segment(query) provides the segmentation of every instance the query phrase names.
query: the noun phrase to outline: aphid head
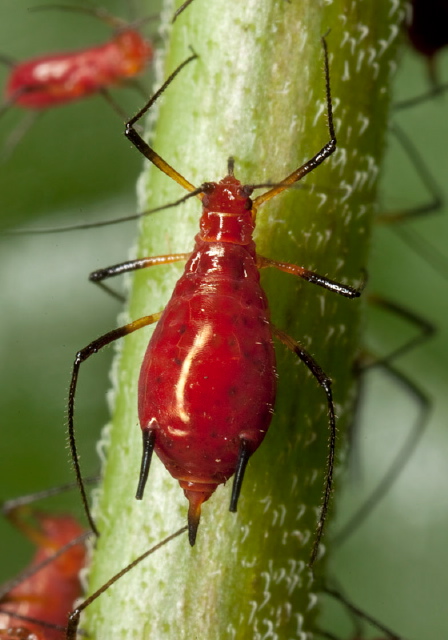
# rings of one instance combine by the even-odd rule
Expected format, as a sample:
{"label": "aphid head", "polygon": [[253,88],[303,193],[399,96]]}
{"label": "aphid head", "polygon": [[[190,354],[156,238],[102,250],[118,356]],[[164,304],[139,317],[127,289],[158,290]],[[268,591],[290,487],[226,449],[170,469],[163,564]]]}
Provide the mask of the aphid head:
{"label": "aphid head", "polygon": [[203,204],[204,208],[212,211],[230,213],[237,213],[252,209],[252,201],[250,197],[253,189],[244,185],[230,173],[219,182],[204,183],[203,187],[204,193]]}
{"label": "aphid head", "polygon": [[121,63],[123,75],[131,77],[143,70],[146,65],[153,57],[153,48],[148,40],[145,39],[139,32],[134,29],[124,29],[116,35],[115,40],[122,54],[122,59]]}

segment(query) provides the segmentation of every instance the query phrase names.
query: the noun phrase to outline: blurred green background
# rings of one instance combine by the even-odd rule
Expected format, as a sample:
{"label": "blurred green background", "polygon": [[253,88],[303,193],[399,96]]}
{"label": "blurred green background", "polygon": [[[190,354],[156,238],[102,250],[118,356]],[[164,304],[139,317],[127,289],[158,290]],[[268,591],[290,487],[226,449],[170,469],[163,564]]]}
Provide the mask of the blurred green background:
{"label": "blurred green background", "polygon": [[[420,445],[388,497],[348,542],[336,551],[331,562],[332,573],[355,602],[410,640],[443,640],[447,637],[448,614],[445,602],[448,591],[448,434],[447,363],[448,267],[441,276],[402,242],[390,228],[376,228],[369,271],[369,288],[414,310],[438,326],[437,336],[396,364],[433,399],[433,415]],[[64,483],[72,478],[65,441],[65,411],[71,363],[77,350],[114,326],[121,306],[86,281],[89,271],[126,259],[135,231],[131,224],[50,236],[0,236],[0,363],[1,406],[0,499]],[[124,139],[121,119],[98,97],[44,113],[0,169],[0,230],[21,225],[58,226],[77,221],[99,220],[135,211],[134,183],[142,160]],[[415,402],[385,374],[377,370],[368,375],[367,395],[362,417],[360,472],[348,474],[335,495],[339,513],[333,530],[340,528],[385,470],[417,417]],[[38,54],[101,43],[109,37],[108,27],[86,16],[52,11],[30,13],[28,9],[42,2],[3,0],[0,6],[0,52],[21,60]],[[93,474],[100,468],[95,446],[99,431],[107,421],[108,368],[113,351],[109,349],[82,369],[76,413],[83,469]],[[394,115],[425,158],[437,183],[446,190],[448,125],[448,98],[443,96],[424,105]],[[392,135],[382,182],[381,211],[408,208],[427,201],[429,197],[409,161]],[[413,331],[385,314],[370,312],[365,341],[384,355]],[[0,521],[1,548],[0,581],[9,577],[26,564],[31,548],[8,524]],[[427,87],[424,63],[405,48],[396,79],[394,100],[418,94]],[[443,212],[411,224],[414,228],[448,257],[448,212]],[[330,604],[323,625],[348,638],[353,628],[341,608]],[[25,114],[14,108],[0,119],[0,140],[5,140]],[[126,112],[133,113],[142,101],[135,91],[124,89],[113,93]],[[105,1],[96,4],[123,18],[129,17],[128,3]],[[80,513],[77,493],[56,501]],[[442,55],[439,61],[440,77],[448,81],[448,58]],[[150,94],[152,79],[150,72],[141,79]],[[0,68],[0,82],[4,84],[8,70]]]}

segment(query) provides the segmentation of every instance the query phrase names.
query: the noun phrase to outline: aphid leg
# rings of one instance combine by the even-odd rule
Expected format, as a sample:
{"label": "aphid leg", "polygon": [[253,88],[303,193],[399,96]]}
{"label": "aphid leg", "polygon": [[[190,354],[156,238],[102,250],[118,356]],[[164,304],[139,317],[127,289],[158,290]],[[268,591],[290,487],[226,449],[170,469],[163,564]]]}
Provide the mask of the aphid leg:
{"label": "aphid leg", "polygon": [[4,64],[4,65],[9,67],[12,68],[17,65],[17,61],[11,57],[7,55],[3,54],[0,54],[0,64]]}
{"label": "aphid leg", "polygon": [[193,1],[194,0],[186,0],[175,12],[172,19],[172,23],[174,23],[178,17]]}
{"label": "aphid leg", "polygon": [[131,563],[112,577],[107,582],[84,601],[74,610],[70,613],[68,623],[66,634],[66,640],[76,640],[77,631],[81,614],[88,606],[123,576],[133,569],[137,565],[149,556],[178,536],[187,531],[187,527],[185,526],[170,535],[138,557]]}
{"label": "aphid leg", "polygon": [[314,272],[299,266],[288,263],[282,263],[257,255],[257,264],[258,268],[274,267],[284,272],[294,275],[345,297],[352,298],[360,297],[363,287],[362,285],[359,289],[351,287],[329,279]]}
{"label": "aphid leg", "polygon": [[147,482],[155,441],[156,434],[154,430],[142,430],[143,448],[141,467],[139,477],[138,487],[136,493],[136,499],[139,500],[143,499],[144,491]]}
{"label": "aphid leg", "polygon": [[443,204],[443,199],[438,185],[435,181],[422,156],[409,137],[400,126],[393,122],[389,127],[405,153],[422,184],[428,192],[430,198],[426,203],[403,210],[385,212],[375,218],[376,222],[388,224],[391,223],[408,221],[440,210]]}
{"label": "aphid leg", "polygon": [[329,441],[324,496],[321,512],[318,523],[309,563],[309,567],[313,565],[316,559],[320,542],[322,536],[331,497],[334,465],[335,457],[336,435],[336,428],[335,413],[331,389],[331,380],[325,373],[311,355],[296,341],[288,335],[271,324],[273,334],[301,359],[311,372],[325,392],[327,398],[328,416],[328,422],[330,434]]}
{"label": "aphid leg", "polygon": [[[41,112],[33,111],[29,111],[18,124],[10,133],[7,138],[0,153],[0,161],[4,162],[8,160],[14,150],[28,131],[42,114]],[[4,113],[3,108],[7,109],[10,105],[9,102],[0,109],[0,116]]]}
{"label": "aphid leg", "polygon": [[[82,544],[92,535],[92,531],[86,531],[56,550],[38,564],[34,564],[17,575],[12,579],[2,584],[0,591],[0,602],[6,597],[10,591],[42,570],[74,547]],[[20,530],[26,534],[26,537],[38,547],[42,548],[46,548],[50,550],[54,549],[54,541],[48,537],[44,536],[40,530],[36,529],[20,527]],[[31,620],[33,622],[37,622],[41,625],[41,621]]]}
{"label": "aphid leg", "polygon": [[[146,100],[148,96],[148,91],[139,81],[134,78],[125,81],[124,85],[129,87],[133,89],[139,93],[142,98]],[[127,115],[125,119],[126,121],[127,119]]]}
{"label": "aphid leg", "polygon": [[239,454],[237,466],[235,473],[233,484],[229,512],[237,512],[237,505],[247,464],[251,454],[248,445],[248,441],[241,437]]}
{"label": "aphid leg", "polygon": [[[11,513],[12,512],[20,507],[31,504],[37,501],[52,497],[73,489],[77,488],[77,482],[66,483],[66,484],[32,493],[32,494],[23,495],[3,502],[0,506],[0,512],[4,515],[9,518]],[[98,476],[93,477],[87,478],[83,481],[90,484],[98,481]]]}
{"label": "aphid leg", "polygon": [[[126,123],[125,135],[144,156],[163,172],[188,191],[193,192],[196,188],[156,153],[144,140],[136,130],[134,126],[157,100],[183,68],[190,62],[198,57],[196,53],[194,53],[177,67],[160,88],[137,114]],[[202,198],[202,194],[198,193],[198,197]]]}
{"label": "aphid leg", "polygon": [[191,253],[181,253],[179,254],[172,254],[149,257],[137,259],[120,263],[92,272],[89,276],[90,281],[97,283],[103,280],[129,272],[153,266],[168,264],[183,260],[187,260]]}
{"label": "aphid leg", "polygon": [[361,381],[371,369],[381,367],[394,380],[403,387],[410,397],[414,399],[419,408],[419,414],[413,427],[380,482],[356,512],[351,516],[349,520],[333,538],[333,543],[337,545],[343,544],[371,513],[390,489],[401,473],[417,446],[426,429],[431,409],[431,401],[421,389],[403,373],[393,366],[391,361],[426,341],[434,334],[434,327],[424,319],[395,303],[373,295],[369,300],[387,311],[399,316],[404,320],[418,327],[421,331],[417,336],[413,337],[385,357],[379,358],[369,357],[370,362],[360,365],[359,374]]}
{"label": "aphid leg", "polygon": [[124,110],[120,106],[112,97],[108,90],[102,87],[99,92],[100,94],[118,115],[122,120],[126,121],[127,117],[128,117]]}
{"label": "aphid leg", "polygon": [[322,629],[317,628],[314,632],[321,636],[328,639],[329,640],[340,640],[342,639],[336,636],[332,633]]}
{"label": "aphid leg", "polygon": [[335,590],[328,587],[324,587],[320,590],[343,604],[347,609],[358,617],[366,621],[383,633],[384,633],[392,640],[406,640],[402,636],[398,635],[389,628],[381,623],[354,604],[338,591]]}
{"label": "aphid leg", "polygon": [[122,302],[126,301],[124,297],[113,289],[102,283],[102,281],[108,278],[114,277],[122,274],[152,266],[168,264],[178,261],[187,260],[190,254],[188,253],[172,254],[138,259],[121,263],[102,269],[92,272],[89,276],[89,280],[94,283],[107,293]]}
{"label": "aphid leg", "polygon": [[79,487],[85,512],[91,528],[95,535],[99,535],[91,514],[88,502],[79,462],[74,429],[74,403],[78,377],[81,364],[92,355],[108,344],[155,322],[160,318],[161,312],[143,317],[133,322],[111,331],[95,340],[77,353],[72,371],[72,375],[69,392],[68,407],[68,435],[71,454],[77,482]]}
{"label": "aphid leg", "polygon": [[406,133],[394,123],[390,128],[414,168],[416,174],[427,191],[429,196],[428,201],[409,209],[387,212],[377,216],[376,221],[382,224],[387,224],[392,231],[409,247],[438,273],[447,280],[448,277],[448,258],[432,244],[427,241],[419,234],[415,230],[413,226],[404,223],[410,221],[421,219],[425,216],[440,212],[444,202],[438,186],[420,153]]}
{"label": "aphid leg", "polygon": [[395,349],[384,358],[374,360],[371,364],[364,366],[364,370],[390,363],[391,361],[413,349],[430,339],[435,333],[435,326],[423,317],[395,302],[375,294],[369,294],[368,299],[369,303],[373,304],[382,309],[400,318],[404,321],[418,329],[418,334],[414,337],[408,340],[402,345]]}
{"label": "aphid leg", "polygon": [[440,84],[433,87],[427,91],[412,98],[409,98],[398,102],[393,105],[393,109],[397,111],[418,105],[433,99],[437,96],[441,95],[448,90],[448,83],[443,83],[445,84]]}

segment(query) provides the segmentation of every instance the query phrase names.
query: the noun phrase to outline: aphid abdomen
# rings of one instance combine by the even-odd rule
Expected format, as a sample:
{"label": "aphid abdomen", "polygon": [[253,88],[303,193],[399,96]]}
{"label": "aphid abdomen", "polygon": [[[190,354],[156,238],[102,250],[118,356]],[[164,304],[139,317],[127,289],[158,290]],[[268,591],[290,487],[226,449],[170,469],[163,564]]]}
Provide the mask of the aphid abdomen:
{"label": "aphid abdomen", "polygon": [[259,284],[259,274],[255,264],[252,243],[247,247],[225,243],[206,243],[197,237],[197,245],[149,343],[142,366],[139,384],[139,411],[142,430],[155,430],[155,450],[171,474],[189,491],[206,492],[208,498],[217,486],[234,474],[239,456],[241,438],[245,438],[252,454],[265,437],[272,415],[275,397],[275,359],[265,296]]}
{"label": "aphid abdomen", "polygon": [[39,57],[14,66],[6,88],[6,99],[14,98],[14,103],[25,108],[43,109],[60,104],[68,103],[124,81],[140,72],[152,56],[152,47],[137,31],[126,30],[104,45],[74,52]]}

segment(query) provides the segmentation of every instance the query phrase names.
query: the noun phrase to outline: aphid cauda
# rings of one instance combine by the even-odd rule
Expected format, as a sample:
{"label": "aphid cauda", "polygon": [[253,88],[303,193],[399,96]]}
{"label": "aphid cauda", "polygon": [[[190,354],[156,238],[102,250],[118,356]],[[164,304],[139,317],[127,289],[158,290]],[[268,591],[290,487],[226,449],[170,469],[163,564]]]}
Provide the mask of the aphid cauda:
{"label": "aphid cauda", "polygon": [[[87,534],[73,517],[66,515],[53,515],[29,508],[17,507],[8,513],[10,519],[36,546],[36,552],[28,568],[18,576],[0,588],[0,639],[5,640],[62,640],[65,636],[67,617],[75,601],[82,594],[79,573],[85,563],[85,550],[83,542]],[[27,521],[30,515],[34,523]]]}
{"label": "aphid cauda", "polygon": [[203,211],[194,251],[190,254],[179,254],[139,259],[91,273],[91,279],[98,282],[124,272],[187,259],[187,265],[164,312],[147,316],[104,335],[79,352],[75,360],[69,396],[69,435],[74,464],[90,523],[95,528],[88,506],[80,471],[74,435],[73,416],[74,399],[80,365],[91,355],[113,341],[159,320],[143,361],[139,383],[139,412],[143,438],[143,452],[137,498],[142,499],[154,448],[173,477],[177,478],[189,502],[188,522],[190,545],[195,543],[202,505],[219,486],[235,474],[230,510],[235,512],[247,462],[263,440],[270,423],[275,399],[275,358],[271,336],[277,337],[305,363],[326,394],[330,439],[324,500],[310,562],[315,561],[331,494],[335,446],[335,417],[330,380],[311,356],[298,342],[270,324],[267,302],[259,283],[259,268],[274,267],[349,298],[359,297],[359,290],[333,281],[296,265],[274,261],[257,255],[252,237],[257,209],[312,171],[334,152],[336,145],[333,123],[326,41],[322,39],[325,57],[326,101],[330,139],[316,155],[262,195],[252,200],[250,196],[254,189],[270,185],[242,185],[234,176],[233,160],[229,160],[228,175],[218,183],[210,182],[196,188],[167,163],[143,140],[134,127],[185,64],[197,56],[192,56],[177,69],[141,111],[127,123],[126,136],[156,166],[191,193],[183,199],[197,195],[202,201]]}

